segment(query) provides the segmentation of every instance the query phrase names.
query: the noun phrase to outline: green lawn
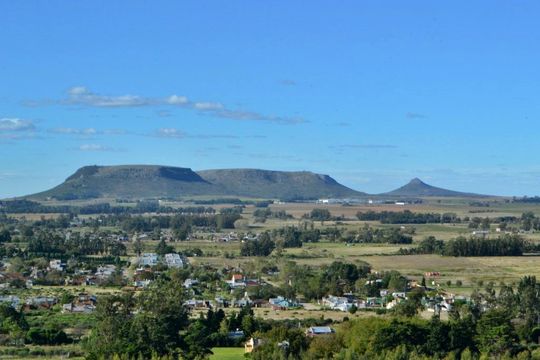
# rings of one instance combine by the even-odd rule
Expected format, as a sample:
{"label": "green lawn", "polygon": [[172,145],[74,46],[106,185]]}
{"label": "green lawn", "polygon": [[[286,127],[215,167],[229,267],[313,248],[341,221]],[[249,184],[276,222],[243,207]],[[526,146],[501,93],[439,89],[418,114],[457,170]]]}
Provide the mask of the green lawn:
{"label": "green lawn", "polygon": [[215,355],[210,356],[210,360],[243,360],[244,358],[244,348],[233,348],[221,347],[217,347],[212,349],[213,354]]}

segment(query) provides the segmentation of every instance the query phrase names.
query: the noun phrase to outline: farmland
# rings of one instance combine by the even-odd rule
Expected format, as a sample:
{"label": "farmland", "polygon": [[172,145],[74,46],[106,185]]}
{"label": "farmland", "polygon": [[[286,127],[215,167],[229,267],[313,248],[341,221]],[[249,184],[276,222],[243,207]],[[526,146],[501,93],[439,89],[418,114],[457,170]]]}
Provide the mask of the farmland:
{"label": "farmland", "polygon": [[[39,334],[38,328],[48,328],[58,333],[54,339],[44,340],[37,335],[16,338],[16,333],[7,332],[8,342],[0,347],[0,354],[7,358],[32,358],[44,354],[52,358],[69,352],[74,356],[83,355],[87,349],[84,344],[97,326],[96,311],[101,299],[127,295],[139,299],[163,279],[179,279],[184,282],[184,295],[178,294],[189,308],[191,323],[205,317],[209,308],[219,309],[229,322],[221,327],[212,358],[235,359],[243,355],[242,343],[251,331],[249,327],[239,335],[234,335],[239,325],[233,325],[237,315],[246,304],[253,307],[247,315],[259,323],[297,321],[304,327],[311,325],[330,325],[338,328],[343,321],[388,317],[386,303],[392,301],[398,303],[403,299],[379,295],[387,291],[384,287],[372,289],[367,284],[379,280],[395,292],[403,286],[409,291],[422,282],[431,293],[468,298],[487,285],[497,291],[507,285],[516,286],[524,276],[540,276],[540,257],[536,247],[540,239],[540,231],[536,228],[540,205],[514,203],[511,199],[487,198],[473,202],[469,199],[426,198],[420,203],[394,204],[351,204],[275,203],[260,207],[250,202],[242,205],[214,204],[204,207],[173,201],[165,202],[167,211],[138,212],[131,214],[6,213],[3,218],[3,260],[2,275],[5,279],[2,291],[4,302],[13,301],[25,313],[25,323],[20,326],[30,334]],[[489,241],[502,237],[517,239],[526,246],[520,256],[447,256],[442,250],[424,253],[418,251],[428,237],[443,247],[459,237],[476,241]],[[334,309],[328,299],[345,294],[355,299],[345,309],[355,308],[350,312]],[[397,223],[361,219],[362,213],[376,218],[382,214],[391,214]],[[135,203],[121,203],[131,212],[142,205]],[[50,299],[50,305],[28,305],[43,298]],[[179,260],[179,268],[165,260],[165,255]],[[431,219],[441,215],[441,221],[424,223],[428,213]],[[345,280],[331,271],[341,271],[352,278]],[[280,296],[288,305],[271,305]],[[419,312],[423,318],[429,318],[431,313],[426,308]],[[78,201],[78,207],[96,204]],[[406,213],[411,213],[402,224],[399,219]],[[49,203],[52,209],[61,203]],[[449,319],[445,312],[440,319]]]}

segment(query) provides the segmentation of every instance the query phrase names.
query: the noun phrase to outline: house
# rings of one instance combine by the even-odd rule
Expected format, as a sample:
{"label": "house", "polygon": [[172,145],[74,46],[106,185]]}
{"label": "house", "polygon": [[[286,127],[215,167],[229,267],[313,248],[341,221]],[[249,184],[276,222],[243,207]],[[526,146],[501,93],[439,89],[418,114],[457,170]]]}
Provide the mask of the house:
{"label": "house", "polygon": [[234,241],[238,240],[238,237],[236,233],[232,232],[230,233],[220,237],[219,240],[221,242],[227,242]]}
{"label": "house", "polygon": [[233,306],[238,307],[244,307],[249,305],[249,306],[253,304],[253,302],[248,295],[247,292],[244,295],[244,297],[238,300],[234,300],[233,302]]}
{"label": "house", "polygon": [[97,299],[95,295],[91,295],[87,293],[79,293],[78,297],[76,299],[77,304],[90,305],[95,305],[97,301]]}
{"label": "house", "polygon": [[400,303],[403,299],[398,297],[396,297],[391,301],[386,304],[386,309],[389,310],[390,310]]}
{"label": "house", "polygon": [[79,293],[78,297],[71,303],[62,305],[62,312],[65,313],[69,312],[72,313],[91,313],[96,310],[96,305],[97,299],[95,295],[91,295],[87,293]]}
{"label": "house", "polygon": [[144,253],[138,258],[138,262],[140,266],[153,266],[157,265],[158,261],[158,257],[156,253]]}
{"label": "house", "polygon": [[185,280],[183,284],[184,288],[189,289],[198,284],[199,282],[198,280],[189,278]]}
{"label": "house", "polygon": [[217,307],[221,307],[221,308],[230,306],[229,305],[229,301],[228,300],[223,298],[219,296],[215,297],[215,302]]}
{"label": "house", "polygon": [[165,254],[165,262],[168,267],[173,268],[183,268],[184,264],[183,260],[182,259],[179,254],[173,253],[167,253],[169,254]]}
{"label": "house", "polygon": [[278,298],[270,298],[269,300],[270,306],[271,306],[273,310],[284,310],[300,306],[300,304],[295,301],[290,300],[285,298],[281,296],[276,297]]}
{"label": "house", "polygon": [[49,269],[51,270],[62,271],[64,270],[66,265],[63,263],[58,259],[53,259],[55,260],[50,260],[49,265]]}
{"label": "house", "polygon": [[153,280],[147,279],[143,280],[134,280],[133,282],[133,286],[136,288],[145,288],[149,286],[152,281]]}
{"label": "house", "polygon": [[382,307],[383,305],[383,299],[379,297],[369,297],[366,299],[365,306],[365,307],[369,308],[370,307]]}
{"label": "house", "polygon": [[0,296],[0,303],[7,303],[12,306],[10,307],[16,308],[18,307],[20,303],[20,299],[18,296],[10,295],[6,295],[4,296]]}
{"label": "house", "polygon": [[184,302],[184,305],[191,309],[200,308],[202,308],[207,309],[212,308],[212,304],[211,300],[202,300],[192,299]]}
{"label": "house", "polygon": [[331,295],[329,295],[329,296],[322,299],[322,305],[329,308],[333,310],[337,310],[345,312],[349,311],[355,304],[347,297],[339,297]]}
{"label": "house", "polygon": [[247,341],[246,342],[244,346],[245,350],[245,353],[251,353],[255,349],[264,343],[265,342],[261,339],[252,337]]}
{"label": "house", "polygon": [[240,339],[244,337],[244,332],[243,330],[235,329],[237,330],[228,332],[227,337],[230,339]]}
{"label": "house", "polygon": [[232,288],[245,287],[246,285],[244,276],[241,274],[233,274],[231,280],[226,281],[229,285]]}
{"label": "house", "polygon": [[105,265],[103,266],[98,266],[98,267],[94,275],[98,278],[100,279],[104,279],[110,277],[116,270],[116,266],[114,265]]}
{"label": "house", "polygon": [[95,309],[95,305],[87,305],[89,304],[83,305],[77,305],[73,303],[68,303],[70,304],[64,304],[62,308],[62,313],[91,313],[96,310]]}
{"label": "house", "polygon": [[39,296],[37,297],[33,297],[26,299],[25,303],[26,307],[32,308],[43,308],[47,309],[53,307],[58,301],[58,299],[54,297]]}
{"label": "house", "polygon": [[254,241],[259,239],[260,234],[254,234],[256,235],[250,234],[248,234],[243,237],[242,242],[250,241]]}
{"label": "house", "polygon": [[309,327],[306,331],[306,335],[310,337],[321,336],[334,334],[335,330],[332,328],[328,326],[312,326],[314,327]]}

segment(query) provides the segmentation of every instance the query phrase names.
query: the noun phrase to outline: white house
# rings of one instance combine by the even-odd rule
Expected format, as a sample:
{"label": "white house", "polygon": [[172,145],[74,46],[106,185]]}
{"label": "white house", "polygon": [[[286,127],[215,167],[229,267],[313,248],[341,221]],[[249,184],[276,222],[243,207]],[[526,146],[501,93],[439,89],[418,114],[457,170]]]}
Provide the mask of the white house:
{"label": "white house", "polygon": [[61,260],[55,259],[54,260],[50,260],[49,265],[49,269],[52,270],[63,271],[65,267],[65,264],[62,263]]}
{"label": "white house", "polygon": [[98,266],[98,267],[95,274],[96,277],[103,279],[110,277],[116,270],[116,266],[114,265],[106,265],[102,266]]}
{"label": "white house", "polygon": [[353,306],[354,304],[348,301],[350,300],[346,297],[341,297],[329,295],[329,296],[322,299],[323,305],[324,306],[328,307],[333,310],[337,310],[345,312],[349,311]]}
{"label": "white house", "polygon": [[139,265],[142,266],[153,266],[157,265],[158,261],[158,257],[156,253],[143,253],[138,259]]}
{"label": "white house", "polygon": [[335,331],[333,328],[326,326],[315,326],[308,328],[306,331],[306,335],[311,337],[315,336],[328,335],[335,333]]}
{"label": "white house", "polygon": [[182,259],[179,254],[173,253],[167,253],[169,254],[165,254],[165,262],[168,267],[175,268],[181,268],[185,265]]}

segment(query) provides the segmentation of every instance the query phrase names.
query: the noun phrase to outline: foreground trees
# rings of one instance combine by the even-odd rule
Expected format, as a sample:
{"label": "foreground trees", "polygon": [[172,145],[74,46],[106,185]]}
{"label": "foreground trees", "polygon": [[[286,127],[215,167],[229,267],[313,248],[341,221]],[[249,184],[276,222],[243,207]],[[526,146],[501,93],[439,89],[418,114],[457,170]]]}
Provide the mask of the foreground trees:
{"label": "foreground trees", "polygon": [[[90,359],[110,358],[115,354],[124,354],[128,356],[150,358],[152,354],[180,356],[187,348],[185,341],[185,331],[188,327],[188,312],[183,303],[184,297],[181,282],[159,280],[154,283],[152,287],[142,293],[136,299],[132,295],[112,296],[100,299],[96,313],[97,323],[90,336],[84,345]],[[208,349],[202,348],[201,353],[206,353]]]}

